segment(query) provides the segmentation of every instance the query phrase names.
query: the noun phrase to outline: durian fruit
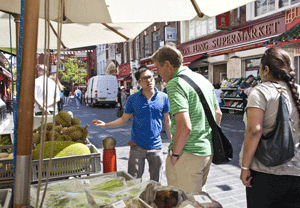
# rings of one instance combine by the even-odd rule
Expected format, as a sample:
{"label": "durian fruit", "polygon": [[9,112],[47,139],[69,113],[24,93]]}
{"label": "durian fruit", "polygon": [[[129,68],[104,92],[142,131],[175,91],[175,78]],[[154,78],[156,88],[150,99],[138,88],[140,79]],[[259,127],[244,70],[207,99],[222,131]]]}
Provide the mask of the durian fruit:
{"label": "durian fruit", "polygon": [[84,127],[82,127],[78,125],[75,125],[70,127],[66,130],[65,134],[71,137],[73,141],[81,140],[85,140],[87,138],[88,134],[88,132],[86,128]]}
{"label": "durian fruit", "polygon": [[64,111],[60,111],[55,117],[55,121],[57,125],[60,125],[64,127],[68,127],[71,126],[71,119],[72,119],[70,114],[68,112]]}
{"label": "durian fruit", "polygon": [[80,127],[80,128],[82,132],[82,139],[85,140],[86,140],[87,136],[88,138],[88,133],[87,126],[85,127]]}
{"label": "durian fruit", "polygon": [[33,133],[33,141],[32,139],[33,144],[39,144],[40,142],[40,134],[38,133]]}
{"label": "durian fruit", "polygon": [[[87,146],[83,144],[70,141],[54,141],[53,152],[53,157],[55,158],[71,156],[83,155],[87,154],[91,154],[90,150]],[[44,150],[44,157],[45,159],[50,157],[50,153],[51,143],[50,141],[46,142],[45,141]],[[40,151],[40,144],[38,144],[34,149],[32,153],[32,158],[33,160],[37,160],[39,159]]]}
{"label": "durian fruit", "polygon": [[46,124],[46,129],[47,131],[51,131],[53,127],[53,123],[51,122]]}
{"label": "durian fruit", "polygon": [[74,117],[75,118],[72,118],[71,123],[72,127],[74,125],[80,125],[80,123],[79,119]]}
{"label": "durian fruit", "polygon": [[59,133],[59,134],[63,134],[64,130],[65,129],[61,126],[56,126],[55,129],[55,131]]}
{"label": "durian fruit", "polygon": [[[52,129],[51,131],[47,131],[46,134],[46,141],[51,141],[52,137]],[[54,131],[54,140],[56,140],[60,134],[58,132]]]}
{"label": "durian fruit", "polygon": [[56,141],[72,141],[72,138],[70,136],[63,134],[65,135],[59,135],[56,139]]}

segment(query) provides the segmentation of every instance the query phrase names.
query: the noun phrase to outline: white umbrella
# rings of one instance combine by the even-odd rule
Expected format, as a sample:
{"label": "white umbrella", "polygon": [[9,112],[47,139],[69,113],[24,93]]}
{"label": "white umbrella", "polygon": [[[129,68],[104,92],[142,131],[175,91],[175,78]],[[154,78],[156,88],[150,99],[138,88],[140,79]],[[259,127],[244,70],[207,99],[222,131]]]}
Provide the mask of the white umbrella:
{"label": "white umbrella", "polygon": [[[93,23],[97,22],[106,23],[135,22],[153,22],[172,21],[189,20],[195,17],[197,14],[191,2],[196,2],[203,14],[210,16],[214,16],[228,11],[246,4],[255,0],[63,0],[64,4],[64,13],[66,22],[79,23]],[[20,0],[2,0],[0,3],[0,10],[20,14]],[[50,0],[50,20],[56,20],[58,12],[57,0]],[[45,0],[40,0],[40,10],[39,14],[41,18],[44,18],[44,10],[43,6]]]}
{"label": "white umbrella", "polygon": [[[77,24],[74,23],[70,24],[62,24],[62,43],[68,48],[77,48],[85,46],[103,44],[110,43],[123,42],[127,40],[125,38],[117,34],[107,27],[100,23],[82,24]],[[107,24],[125,36],[130,40],[134,39],[139,33],[152,24],[153,23],[120,23],[116,24]],[[8,14],[0,12],[0,28],[1,34],[0,43],[0,47],[10,47],[9,23]],[[38,41],[38,48],[43,50],[44,46],[44,38],[45,34],[44,30],[45,20],[41,19],[39,20]],[[53,31],[54,30],[50,30],[50,49],[57,49],[57,38]],[[15,32],[16,27],[12,17],[11,21],[12,43],[12,47],[15,48],[16,47]],[[57,22],[51,22],[55,31],[57,28]]]}

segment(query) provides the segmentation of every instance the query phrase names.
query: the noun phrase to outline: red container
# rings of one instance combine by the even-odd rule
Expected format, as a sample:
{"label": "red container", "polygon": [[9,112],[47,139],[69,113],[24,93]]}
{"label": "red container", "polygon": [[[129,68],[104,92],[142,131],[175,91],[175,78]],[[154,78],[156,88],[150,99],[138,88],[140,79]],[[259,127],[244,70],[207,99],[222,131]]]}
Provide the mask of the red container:
{"label": "red container", "polygon": [[109,150],[105,150],[104,148],[103,153],[103,173],[114,172],[118,171],[117,170],[116,157],[116,151],[115,149]]}

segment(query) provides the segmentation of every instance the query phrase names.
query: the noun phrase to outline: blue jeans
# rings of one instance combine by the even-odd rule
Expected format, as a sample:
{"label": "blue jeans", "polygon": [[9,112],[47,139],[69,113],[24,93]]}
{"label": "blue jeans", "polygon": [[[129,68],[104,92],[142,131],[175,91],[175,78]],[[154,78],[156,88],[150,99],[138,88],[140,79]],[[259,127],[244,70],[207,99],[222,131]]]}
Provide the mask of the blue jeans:
{"label": "blue jeans", "polygon": [[76,98],[75,97],[76,104],[78,108],[81,106],[80,101],[80,99]]}
{"label": "blue jeans", "polygon": [[142,178],[143,172],[144,174],[145,159],[147,159],[149,165],[150,179],[159,182],[161,178],[162,174],[163,153],[162,149],[149,149],[151,150],[143,149],[137,145],[135,146],[131,146],[130,148],[130,152],[128,164],[128,173],[134,177],[137,178]]}

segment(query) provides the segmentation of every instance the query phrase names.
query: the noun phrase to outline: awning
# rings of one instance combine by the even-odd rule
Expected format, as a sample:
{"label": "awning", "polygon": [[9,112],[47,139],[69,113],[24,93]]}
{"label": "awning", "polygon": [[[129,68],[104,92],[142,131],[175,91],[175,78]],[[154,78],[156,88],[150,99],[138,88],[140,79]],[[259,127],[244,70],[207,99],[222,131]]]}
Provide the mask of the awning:
{"label": "awning", "polygon": [[299,22],[291,28],[280,35],[277,36],[272,38],[264,43],[265,46],[266,44],[266,47],[272,47],[278,45],[283,45],[291,43],[299,42],[300,40],[300,22]]}
{"label": "awning", "polygon": [[207,58],[207,53],[202,53],[204,54],[193,55],[195,56],[184,57],[183,60],[183,65],[185,66],[189,66],[192,62],[203,59]]}
{"label": "awning", "polygon": [[117,81],[123,81],[129,77],[130,77],[130,73],[129,75],[119,76],[118,75]]}
{"label": "awning", "polygon": [[10,72],[2,67],[0,67],[0,73],[9,78],[11,78],[12,77]]}

